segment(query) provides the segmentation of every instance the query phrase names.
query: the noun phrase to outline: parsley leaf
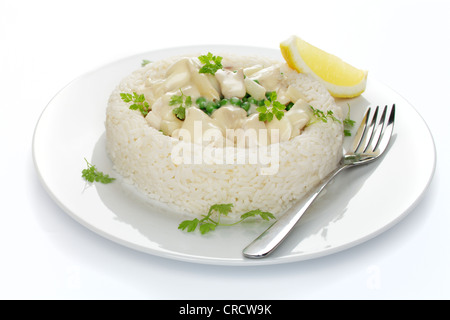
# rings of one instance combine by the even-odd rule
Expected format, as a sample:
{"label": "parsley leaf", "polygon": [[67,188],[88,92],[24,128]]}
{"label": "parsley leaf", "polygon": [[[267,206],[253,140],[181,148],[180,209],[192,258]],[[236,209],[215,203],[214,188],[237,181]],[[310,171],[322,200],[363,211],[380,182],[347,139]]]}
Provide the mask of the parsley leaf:
{"label": "parsley leaf", "polygon": [[268,212],[263,212],[259,209],[255,209],[257,210],[253,210],[246,213],[241,216],[241,219],[245,219],[251,217],[259,216],[264,220],[270,221],[268,220],[271,219],[275,219],[275,217],[272,213]]}
{"label": "parsley leaf", "polygon": [[180,106],[172,110],[173,113],[178,119],[183,120],[185,119],[185,114],[186,108],[190,107],[192,104],[192,100],[191,96],[185,96],[180,88],[181,95],[173,95],[169,103],[170,106],[177,105],[179,104]]}
{"label": "parsley leaf", "polygon": [[215,204],[210,207],[210,211],[209,212],[215,211],[219,213],[220,214],[227,216],[229,212],[231,212],[233,205],[231,204]]}
{"label": "parsley leaf", "polygon": [[266,95],[265,93],[267,99],[271,102],[273,102],[277,99],[277,95],[276,91],[268,91],[270,92],[266,92]]}
{"label": "parsley leaf", "polygon": [[173,95],[170,100],[169,105],[173,106],[171,105],[182,104],[183,102],[183,92],[182,95],[178,96],[179,95]]}
{"label": "parsley leaf", "polygon": [[[240,220],[236,222],[228,224],[220,222],[220,216],[227,216],[232,209],[233,204],[216,204],[211,206],[207,215],[203,215],[203,219],[184,220],[179,224],[178,229],[182,230],[186,230],[188,232],[194,232],[199,226],[199,230],[202,235],[215,230],[219,226],[232,226],[237,224],[249,218],[254,217],[259,217],[264,220],[268,221],[271,219],[275,219],[275,217],[272,213],[268,212],[264,212],[259,209],[253,210],[250,211],[241,215]],[[215,213],[218,216],[217,219],[213,219],[212,217]]]}
{"label": "parsley leaf", "polygon": [[340,123],[342,122],[337,118],[334,115],[333,111],[329,110],[325,113],[321,110],[320,109],[316,109],[312,106],[310,104],[310,110],[311,108],[314,118],[315,119],[311,119],[307,126],[311,125],[320,121],[327,123],[329,118],[330,120]]}
{"label": "parsley leaf", "polygon": [[173,113],[178,119],[183,120],[185,119],[185,109],[186,111],[185,107],[181,106],[178,107],[172,110]]}
{"label": "parsley leaf", "polygon": [[204,65],[200,68],[199,73],[208,73],[214,75],[217,71],[223,67],[221,62],[222,62],[223,57],[217,56],[215,56],[210,52],[209,51],[207,55],[202,55],[198,57],[199,61]]}
{"label": "parsley leaf", "polygon": [[132,104],[128,107],[132,110],[139,110],[144,117],[148,114],[150,107],[147,101],[145,101],[145,97],[144,94],[139,95],[135,92],[131,93],[120,93],[120,96],[123,101],[127,103],[132,102],[134,103]]}
{"label": "parsley leaf", "polygon": [[132,94],[128,93],[120,93],[120,95],[123,101],[127,103],[132,101],[132,96],[133,98]]}
{"label": "parsley leaf", "polygon": [[263,104],[256,108],[256,111],[259,112],[259,121],[264,121],[268,122],[272,121],[275,116],[279,121],[284,117],[284,111],[287,107],[275,99],[277,99],[277,94],[274,90],[270,92],[266,92],[266,96],[267,100],[264,100],[264,104]]}
{"label": "parsley leaf", "polygon": [[87,181],[92,183],[95,182],[100,182],[104,184],[107,184],[112,182],[116,179],[108,176],[110,175],[105,174],[102,172],[98,171],[96,167],[90,163],[85,159],[83,160],[85,160],[87,164],[87,168],[82,170],[82,177]]}
{"label": "parsley leaf", "polygon": [[186,220],[180,223],[179,227],[178,228],[183,230],[187,229],[187,232],[192,232],[197,228],[199,221],[196,217],[195,219],[191,220]]}
{"label": "parsley leaf", "polygon": [[273,101],[272,106],[272,112],[274,115],[278,120],[281,120],[284,115],[283,109],[284,111],[286,107],[286,106],[277,101]]}
{"label": "parsley leaf", "polygon": [[217,225],[218,224],[207,222],[209,223],[205,223],[201,224],[199,229],[201,234],[205,234],[209,232],[210,231],[214,231]]}
{"label": "parsley leaf", "polygon": [[146,66],[146,65],[151,63],[151,61],[146,59],[145,59],[143,61],[142,59],[141,65],[142,67]]}

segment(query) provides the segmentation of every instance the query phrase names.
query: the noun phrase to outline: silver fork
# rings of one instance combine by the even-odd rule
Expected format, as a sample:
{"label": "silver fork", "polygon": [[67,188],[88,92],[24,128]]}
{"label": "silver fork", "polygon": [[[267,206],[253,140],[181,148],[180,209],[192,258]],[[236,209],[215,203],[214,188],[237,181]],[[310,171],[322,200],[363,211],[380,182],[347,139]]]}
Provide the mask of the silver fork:
{"label": "silver fork", "polygon": [[386,150],[393,132],[395,113],[395,104],[388,112],[388,106],[385,106],[381,115],[379,118],[379,107],[377,106],[372,116],[372,108],[368,109],[355,136],[352,146],[352,150],[344,154],[337,168],[329,174],[314,188],[284,214],[264,232],[243,250],[243,255],[248,258],[262,258],[272,253],[285,238],[325,187],[337,174],[348,168],[363,164],[369,163],[376,159]]}

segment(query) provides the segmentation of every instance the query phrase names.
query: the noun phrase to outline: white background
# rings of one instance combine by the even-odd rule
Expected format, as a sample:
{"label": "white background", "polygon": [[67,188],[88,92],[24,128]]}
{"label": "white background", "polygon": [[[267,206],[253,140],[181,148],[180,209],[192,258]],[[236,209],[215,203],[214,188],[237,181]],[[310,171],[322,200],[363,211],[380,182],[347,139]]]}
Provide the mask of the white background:
{"label": "white background", "polygon": [[[235,1],[114,1],[47,1],[0,0],[0,240],[0,298],[6,299],[450,299],[450,212],[448,202],[450,118],[448,92],[450,85],[450,2],[433,0],[421,1],[291,1],[281,0]],[[437,152],[437,163],[435,175],[421,202],[404,220],[386,232],[363,244],[340,253],[318,259],[281,265],[252,267],[221,267],[175,261],[136,252],[104,239],[81,226],[64,213],[51,199],[40,184],[32,159],[32,136],[37,120],[50,99],[71,80],[98,67],[130,55],[168,47],[203,44],[249,45],[275,48],[292,33],[325,50],[335,54],[354,65],[369,70],[369,77],[376,77],[405,97],[423,117],[434,136]]]}

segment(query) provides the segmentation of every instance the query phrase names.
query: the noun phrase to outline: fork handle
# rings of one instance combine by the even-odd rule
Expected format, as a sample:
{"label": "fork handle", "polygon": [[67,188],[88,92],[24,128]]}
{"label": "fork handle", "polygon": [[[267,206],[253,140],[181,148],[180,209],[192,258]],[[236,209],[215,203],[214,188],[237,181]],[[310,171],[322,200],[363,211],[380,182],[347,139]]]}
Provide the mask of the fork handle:
{"label": "fork handle", "polygon": [[261,258],[265,257],[274,251],[282,241],[286,238],[288,234],[296,224],[329,182],[340,172],[348,166],[344,164],[340,164],[335,170],[330,173],[305,195],[301,200],[296,203],[284,214],[258,237],[243,250],[243,255],[248,258]]}

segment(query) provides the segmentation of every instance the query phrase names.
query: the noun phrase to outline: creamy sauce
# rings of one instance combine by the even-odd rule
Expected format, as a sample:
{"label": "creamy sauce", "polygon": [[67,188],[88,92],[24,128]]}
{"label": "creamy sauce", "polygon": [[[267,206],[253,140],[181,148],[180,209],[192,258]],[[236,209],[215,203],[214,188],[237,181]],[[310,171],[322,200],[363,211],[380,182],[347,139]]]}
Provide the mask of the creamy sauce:
{"label": "creamy sauce", "polygon": [[[287,141],[299,135],[310,120],[311,115],[309,107],[300,91],[294,87],[285,85],[279,65],[265,67],[261,65],[256,65],[242,69],[233,70],[228,68],[218,70],[215,75],[199,73],[201,66],[200,61],[193,57],[185,57],[172,64],[168,69],[163,79],[146,79],[140,90],[149,102],[151,109],[146,118],[149,125],[169,136],[179,139],[188,139],[192,142],[203,143],[198,140],[199,133],[204,134],[210,129],[216,130],[222,139],[222,143],[236,143],[239,135],[249,135],[249,131],[262,132],[256,136],[256,140],[245,142],[246,147],[259,143],[263,144],[277,142],[270,139],[273,130],[277,131],[280,141]],[[284,116],[279,120],[275,117],[270,121],[260,121],[256,103],[266,98],[266,92],[277,92],[277,101],[283,104],[294,103],[288,111],[284,111]],[[191,98],[191,103],[185,106],[185,112],[184,119],[179,119],[173,111],[179,104],[171,103],[171,98],[176,95]],[[219,108],[217,104],[209,115],[194,102],[201,97],[210,102],[224,101]],[[251,96],[252,102],[247,104],[246,108],[234,105],[229,100]],[[229,136],[230,129],[235,132],[234,136]]]}

